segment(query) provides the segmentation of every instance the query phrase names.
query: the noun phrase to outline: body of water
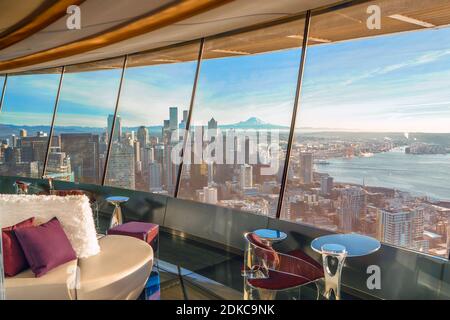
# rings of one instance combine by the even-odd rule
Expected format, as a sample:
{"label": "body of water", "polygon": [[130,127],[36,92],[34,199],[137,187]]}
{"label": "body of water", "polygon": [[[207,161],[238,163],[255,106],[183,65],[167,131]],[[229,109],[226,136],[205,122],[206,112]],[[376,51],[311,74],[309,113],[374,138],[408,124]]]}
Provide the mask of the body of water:
{"label": "body of water", "polygon": [[442,155],[417,155],[405,154],[403,148],[397,148],[388,152],[375,154],[371,157],[339,158],[333,159],[329,159],[329,165],[316,165],[316,171],[330,174],[336,182],[361,184],[364,182],[368,186],[376,186],[396,189],[409,192],[415,195],[424,195],[441,200],[450,200],[450,154]]}

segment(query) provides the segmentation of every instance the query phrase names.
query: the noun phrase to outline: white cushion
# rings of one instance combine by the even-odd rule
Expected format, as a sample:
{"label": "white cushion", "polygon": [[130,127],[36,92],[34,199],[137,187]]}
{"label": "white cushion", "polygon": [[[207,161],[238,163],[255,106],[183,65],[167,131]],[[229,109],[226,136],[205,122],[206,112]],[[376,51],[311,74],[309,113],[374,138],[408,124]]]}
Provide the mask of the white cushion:
{"label": "white cushion", "polygon": [[38,224],[43,223],[48,221],[55,217],[59,220],[74,250],[79,258],[86,258],[100,253],[100,247],[97,239],[92,209],[91,209],[88,197],[84,195],[58,196],[18,195],[8,195],[4,194],[0,196],[0,227],[2,228],[16,224],[31,217],[35,217]]}

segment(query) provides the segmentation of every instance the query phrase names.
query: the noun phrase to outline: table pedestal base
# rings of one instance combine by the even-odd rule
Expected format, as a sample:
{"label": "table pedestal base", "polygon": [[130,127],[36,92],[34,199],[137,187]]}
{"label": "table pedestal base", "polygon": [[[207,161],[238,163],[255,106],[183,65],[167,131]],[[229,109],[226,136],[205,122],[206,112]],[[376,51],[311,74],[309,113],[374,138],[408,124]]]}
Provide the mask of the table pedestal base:
{"label": "table pedestal base", "polygon": [[324,295],[326,299],[331,299],[333,294],[336,300],[340,300],[341,296],[340,289],[341,291],[341,279],[342,269],[347,255],[345,247],[337,245],[324,245],[322,249],[322,256],[324,269],[325,283],[325,290]]}

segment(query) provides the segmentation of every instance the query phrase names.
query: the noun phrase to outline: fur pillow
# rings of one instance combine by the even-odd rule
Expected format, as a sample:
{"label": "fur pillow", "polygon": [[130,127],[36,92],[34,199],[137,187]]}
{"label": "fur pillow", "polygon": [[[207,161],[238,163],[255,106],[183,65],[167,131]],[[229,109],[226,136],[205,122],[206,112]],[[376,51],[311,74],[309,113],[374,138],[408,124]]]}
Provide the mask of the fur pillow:
{"label": "fur pillow", "polygon": [[60,222],[78,258],[86,258],[95,255],[100,252],[100,249],[96,233],[92,210],[90,206],[88,197],[84,195],[59,196],[17,195],[8,195],[4,194],[0,196],[0,228],[7,227],[29,218],[35,217],[35,224],[39,224],[47,222],[56,217]]}

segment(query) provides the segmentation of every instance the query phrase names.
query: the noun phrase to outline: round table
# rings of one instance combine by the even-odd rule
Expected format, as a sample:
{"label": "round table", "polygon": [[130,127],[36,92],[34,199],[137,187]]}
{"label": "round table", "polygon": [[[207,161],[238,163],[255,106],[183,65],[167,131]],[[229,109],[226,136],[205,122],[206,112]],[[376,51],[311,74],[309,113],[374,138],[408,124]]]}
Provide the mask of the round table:
{"label": "round table", "polygon": [[115,206],[110,223],[110,228],[114,227],[123,223],[123,218],[120,205],[121,205],[121,203],[127,202],[129,199],[129,197],[121,196],[110,196],[105,199],[108,203],[109,203]]}
{"label": "round table", "polygon": [[258,229],[253,232],[253,233],[257,235],[263,241],[267,244],[271,246],[274,242],[275,243],[282,241],[287,238],[287,234],[284,232],[278,230],[270,229]]}
{"label": "round table", "polygon": [[311,244],[311,248],[322,255],[325,278],[325,297],[330,299],[332,291],[337,299],[340,299],[341,273],[346,257],[356,257],[368,255],[377,251],[381,245],[379,241],[373,238],[367,236],[351,233],[353,234],[336,234],[319,237],[313,240]]}

